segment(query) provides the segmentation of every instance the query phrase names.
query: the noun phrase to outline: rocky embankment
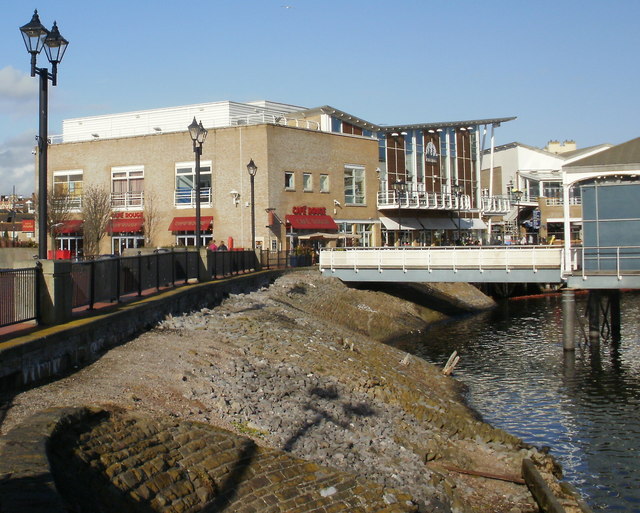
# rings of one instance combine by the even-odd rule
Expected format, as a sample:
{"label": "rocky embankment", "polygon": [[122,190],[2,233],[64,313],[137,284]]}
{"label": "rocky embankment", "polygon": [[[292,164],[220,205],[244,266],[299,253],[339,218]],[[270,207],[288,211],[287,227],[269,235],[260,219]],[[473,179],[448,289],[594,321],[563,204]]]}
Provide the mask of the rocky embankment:
{"label": "rocky embankment", "polygon": [[[414,331],[419,331],[445,315],[385,292],[350,289],[336,279],[322,278],[316,271],[298,271],[279,277],[272,286],[252,293],[229,297],[220,306],[179,317],[169,318],[153,330],[103,356],[98,362],[63,380],[14,396],[1,429],[5,433],[35,411],[54,406],[78,406],[87,404],[202,423],[224,428],[252,438],[258,446],[280,450],[292,455],[411,495],[418,511],[503,512],[521,513],[539,511],[525,485],[517,482],[524,458],[531,458],[552,483],[559,471],[551,458],[505,432],[483,423],[462,403],[459,384],[436,367],[380,342]],[[490,302],[466,284],[429,290],[431,297],[455,297],[461,307],[483,308]]]}

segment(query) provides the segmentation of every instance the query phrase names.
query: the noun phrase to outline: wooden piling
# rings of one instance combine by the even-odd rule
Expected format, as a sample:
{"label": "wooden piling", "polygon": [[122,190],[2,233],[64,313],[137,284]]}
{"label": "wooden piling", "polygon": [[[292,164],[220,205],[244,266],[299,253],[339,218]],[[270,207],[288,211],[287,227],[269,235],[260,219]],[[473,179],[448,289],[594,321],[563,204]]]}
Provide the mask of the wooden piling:
{"label": "wooden piling", "polygon": [[562,289],[562,307],[563,329],[563,349],[566,351],[575,351],[575,291],[572,289]]}

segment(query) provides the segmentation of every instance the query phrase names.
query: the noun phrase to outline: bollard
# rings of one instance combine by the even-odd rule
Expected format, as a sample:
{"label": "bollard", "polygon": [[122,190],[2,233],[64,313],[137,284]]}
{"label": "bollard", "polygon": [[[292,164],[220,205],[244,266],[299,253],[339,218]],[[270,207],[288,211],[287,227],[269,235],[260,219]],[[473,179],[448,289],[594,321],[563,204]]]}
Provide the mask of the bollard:
{"label": "bollard", "polygon": [[571,351],[575,350],[575,330],[574,326],[575,320],[575,291],[572,289],[562,289],[562,308],[563,330],[563,349],[566,351]]}

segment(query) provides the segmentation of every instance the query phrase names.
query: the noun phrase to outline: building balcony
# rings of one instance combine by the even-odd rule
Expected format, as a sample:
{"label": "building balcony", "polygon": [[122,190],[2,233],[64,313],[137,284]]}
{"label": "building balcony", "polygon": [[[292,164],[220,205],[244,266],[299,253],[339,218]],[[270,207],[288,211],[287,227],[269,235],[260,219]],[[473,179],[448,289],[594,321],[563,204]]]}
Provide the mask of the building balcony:
{"label": "building balcony", "polygon": [[141,210],[144,206],[144,192],[128,192],[110,193],[111,207],[115,210]]}
{"label": "building balcony", "polygon": [[437,193],[420,191],[400,191],[391,190],[387,191],[379,192],[377,202],[379,210],[387,210],[404,208],[408,209],[429,210],[470,211],[476,210],[472,208],[470,196],[464,194],[460,195],[445,193]]}
{"label": "building balcony", "polygon": [[[195,189],[189,188],[179,188],[174,191],[174,206],[178,208],[195,208],[196,204],[196,193]],[[200,187],[200,203],[202,207],[212,207],[212,191],[210,187],[208,188]]]}
{"label": "building balcony", "polygon": [[483,215],[505,215],[510,212],[514,204],[508,196],[497,195],[493,196],[484,195],[481,199],[481,210]]}

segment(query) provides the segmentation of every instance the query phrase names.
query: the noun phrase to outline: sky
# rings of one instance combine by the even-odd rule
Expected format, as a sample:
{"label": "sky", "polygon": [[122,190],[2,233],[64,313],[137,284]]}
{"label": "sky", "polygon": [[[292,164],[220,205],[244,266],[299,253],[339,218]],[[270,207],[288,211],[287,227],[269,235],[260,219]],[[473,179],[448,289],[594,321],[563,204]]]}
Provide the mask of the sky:
{"label": "sky", "polygon": [[[329,105],[376,124],[406,124],[518,116],[496,130],[496,145],[515,141],[542,148],[550,140],[575,140],[579,148],[605,143],[619,144],[638,136],[640,67],[638,63],[640,0],[535,0],[205,0],[198,2],[152,0],[39,0],[32,6],[10,0],[2,0],[0,7],[0,194],[31,194],[35,188],[35,136],[38,132],[38,78],[30,77],[30,60],[18,28],[29,22],[36,7],[42,23],[49,29],[55,20],[61,33],[70,43],[58,72],[58,86],[49,88],[49,135],[61,134],[63,119],[209,102],[269,100],[310,108]],[[37,65],[49,66],[43,51]]]}

